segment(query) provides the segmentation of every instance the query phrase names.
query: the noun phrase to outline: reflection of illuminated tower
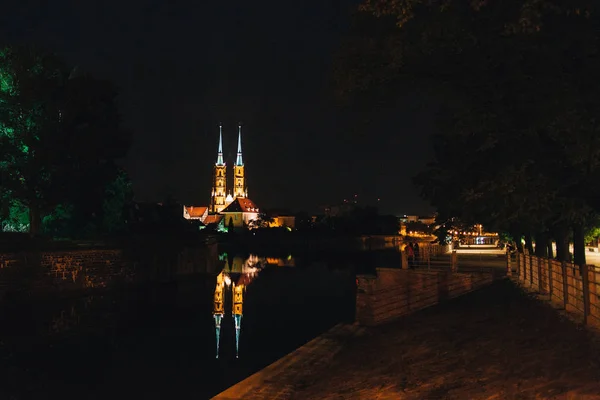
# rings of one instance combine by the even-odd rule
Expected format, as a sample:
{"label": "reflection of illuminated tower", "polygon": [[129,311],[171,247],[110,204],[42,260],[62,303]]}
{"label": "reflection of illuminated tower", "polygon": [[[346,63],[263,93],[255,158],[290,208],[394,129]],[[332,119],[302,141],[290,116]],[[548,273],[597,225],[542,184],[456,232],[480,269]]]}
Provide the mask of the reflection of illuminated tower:
{"label": "reflection of illuminated tower", "polygon": [[241,324],[243,313],[243,293],[246,285],[241,285],[234,285],[233,288],[233,308],[232,306],[235,327],[236,347],[236,358],[238,357],[239,347],[239,340],[241,328]]}
{"label": "reflection of illuminated tower", "polygon": [[237,156],[236,161],[234,167],[234,191],[233,198],[247,198],[247,190],[245,187],[245,182],[244,165],[242,157],[241,131],[241,123],[239,126],[238,145]]}
{"label": "reflection of illuminated tower", "polygon": [[211,195],[211,201],[210,212],[214,213],[218,213],[227,206],[226,199],[226,166],[223,159],[222,140],[222,125],[219,126],[220,131],[218,153],[217,161],[214,168],[214,178],[213,187]]}
{"label": "reflection of illuminated tower", "polygon": [[213,316],[215,320],[215,324],[217,337],[217,357],[218,359],[221,322],[224,314],[223,305],[224,300],[223,297],[226,290],[230,287],[232,290],[232,314],[234,322],[235,334],[236,358],[238,358],[239,352],[239,343],[241,331],[241,325],[243,314],[244,291],[256,276],[259,270],[256,266],[260,264],[260,259],[253,254],[246,258],[236,256],[232,257],[224,254],[218,258],[225,262],[223,270],[217,278],[217,285],[215,290]]}
{"label": "reflection of illuminated tower", "polygon": [[220,337],[221,323],[224,313],[223,297],[223,293],[225,282],[224,276],[222,272],[217,276],[217,281],[214,295],[213,310],[213,317],[215,321],[216,345],[216,358],[219,358]]}

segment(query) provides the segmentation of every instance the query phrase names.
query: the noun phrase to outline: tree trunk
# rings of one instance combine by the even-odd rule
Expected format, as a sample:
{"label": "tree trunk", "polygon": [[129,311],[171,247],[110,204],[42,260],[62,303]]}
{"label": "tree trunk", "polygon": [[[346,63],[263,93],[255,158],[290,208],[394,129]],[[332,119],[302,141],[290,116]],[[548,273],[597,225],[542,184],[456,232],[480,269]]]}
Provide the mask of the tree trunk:
{"label": "tree trunk", "polygon": [[527,233],[526,235],[525,233],[525,248],[528,250],[529,254],[534,254],[533,244],[532,242],[532,238],[531,234]]}
{"label": "tree trunk", "polygon": [[521,232],[515,231],[510,233],[515,243],[517,252],[522,253],[523,253],[523,248],[521,240],[522,236]]}
{"label": "tree trunk", "polygon": [[566,226],[560,225],[555,228],[554,232],[556,243],[556,259],[561,262],[565,261],[566,262],[570,262],[569,255],[569,251],[568,230]]}
{"label": "tree trunk", "polygon": [[36,205],[30,205],[29,210],[29,230],[30,236],[34,237],[40,233],[41,223],[41,216],[39,207]]}
{"label": "tree trunk", "polygon": [[579,223],[573,225],[573,243],[574,263],[580,267],[586,264],[585,248],[585,244],[583,224]]}
{"label": "tree trunk", "polygon": [[547,257],[550,258],[554,258],[553,249],[553,243],[551,239],[549,238],[547,238],[547,244],[546,242],[547,248]]}
{"label": "tree trunk", "polygon": [[535,254],[537,257],[541,257],[543,258],[547,257],[547,238],[545,234],[539,233],[535,235]]}

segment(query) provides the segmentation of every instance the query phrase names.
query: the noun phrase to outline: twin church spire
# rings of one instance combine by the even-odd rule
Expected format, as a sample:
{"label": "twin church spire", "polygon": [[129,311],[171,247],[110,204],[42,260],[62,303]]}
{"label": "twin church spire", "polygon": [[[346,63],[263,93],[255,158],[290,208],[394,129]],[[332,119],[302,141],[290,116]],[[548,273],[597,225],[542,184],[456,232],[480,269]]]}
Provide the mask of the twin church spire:
{"label": "twin church spire", "polygon": [[[223,150],[222,127],[222,123],[219,126],[219,139],[218,152],[216,166],[220,166],[225,165],[223,155]],[[238,127],[238,142],[237,151],[236,166],[243,166],[242,148],[241,135],[241,123]]]}
{"label": "twin church spire", "polygon": [[220,124],[219,127],[219,139],[218,154],[217,159],[216,166],[223,166],[224,164],[223,158],[222,141],[222,124]]}
{"label": "twin church spire", "polygon": [[213,188],[211,195],[211,201],[210,212],[215,213],[219,213],[236,198],[247,198],[247,190],[245,186],[245,174],[242,154],[241,131],[241,123],[238,127],[238,144],[236,161],[233,167],[234,171],[234,184],[233,195],[226,190],[227,183],[226,172],[226,165],[224,161],[223,152],[222,123],[219,126],[219,142],[217,160],[215,164],[215,168]]}
{"label": "twin church spire", "polygon": [[238,127],[238,146],[237,153],[236,166],[243,166],[242,152],[241,135],[241,123]]}

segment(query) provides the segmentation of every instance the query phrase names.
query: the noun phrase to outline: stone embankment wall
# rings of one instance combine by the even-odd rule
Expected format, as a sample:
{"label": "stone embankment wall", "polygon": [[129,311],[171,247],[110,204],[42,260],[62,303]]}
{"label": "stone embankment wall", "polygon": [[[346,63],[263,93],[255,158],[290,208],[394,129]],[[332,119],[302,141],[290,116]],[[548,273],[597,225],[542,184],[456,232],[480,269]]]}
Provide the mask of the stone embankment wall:
{"label": "stone embankment wall", "polygon": [[357,279],[356,318],[359,324],[367,326],[373,326],[392,321],[400,317],[436,304],[447,299],[456,297],[493,282],[493,277],[491,273],[461,273],[445,271],[422,271],[382,268],[377,268],[377,276],[367,275],[359,275]]}
{"label": "stone embankment wall", "polygon": [[215,272],[218,256],[216,243],[193,247],[187,247],[173,251],[157,249],[137,250],[133,252],[119,249],[91,249],[11,253],[0,253],[0,299],[11,293],[34,295],[52,292],[64,292],[117,287],[123,285],[151,283],[175,281],[185,275],[210,272]]}

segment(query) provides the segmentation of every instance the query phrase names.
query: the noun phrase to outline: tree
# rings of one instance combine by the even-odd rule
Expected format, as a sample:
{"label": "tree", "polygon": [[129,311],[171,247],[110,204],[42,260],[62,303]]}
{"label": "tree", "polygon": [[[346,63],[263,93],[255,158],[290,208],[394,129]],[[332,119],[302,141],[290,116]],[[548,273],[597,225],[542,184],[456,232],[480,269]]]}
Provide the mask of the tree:
{"label": "tree", "polygon": [[15,200],[9,197],[2,200],[2,212],[0,216],[1,227],[0,231],[21,232],[26,232],[28,229],[29,223],[28,225],[29,220],[27,208],[17,200]]}
{"label": "tree", "polygon": [[133,194],[131,182],[128,176],[124,170],[121,170],[113,181],[108,184],[106,190],[106,195],[103,204],[103,225],[104,231],[109,233],[116,232],[123,230],[125,226],[124,212],[126,207],[133,199]]}
{"label": "tree", "polygon": [[10,193],[10,198],[21,203],[29,209],[29,230],[34,235],[40,231],[42,217],[52,212],[58,205],[69,202],[100,209],[94,204],[102,202],[102,195],[107,183],[113,180],[114,162],[125,155],[129,145],[130,135],[119,129],[120,118],[115,105],[116,90],[107,82],[96,80],[67,66],[57,55],[26,46],[12,46],[0,49],[0,168],[3,188]]}
{"label": "tree", "polygon": [[[592,1],[559,2],[547,0],[484,2],[401,0],[366,0],[360,9],[381,18],[378,24],[387,28],[366,29],[341,52],[338,81],[346,93],[361,92],[385,81],[387,88],[394,90],[408,79],[436,87],[454,98],[453,105],[443,107],[440,117],[440,134],[434,137],[435,159],[414,181],[438,209],[441,219],[446,220],[456,217],[466,223],[479,223],[509,232],[514,237],[524,237],[531,251],[535,240],[537,255],[548,254],[546,243],[552,235],[556,239],[561,260],[567,257],[565,242],[569,227],[573,233],[576,263],[584,264],[583,227],[593,208],[598,209],[597,196],[588,189],[599,175],[600,157],[596,116],[600,110],[598,91],[600,65],[598,55],[598,6]],[[378,66],[355,61],[366,55],[375,54]],[[374,25],[372,19],[360,26]]]}
{"label": "tree", "polygon": [[270,216],[266,213],[260,213],[257,218],[251,221],[250,220],[249,227],[251,229],[258,229],[269,228],[274,221],[274,218]]}

